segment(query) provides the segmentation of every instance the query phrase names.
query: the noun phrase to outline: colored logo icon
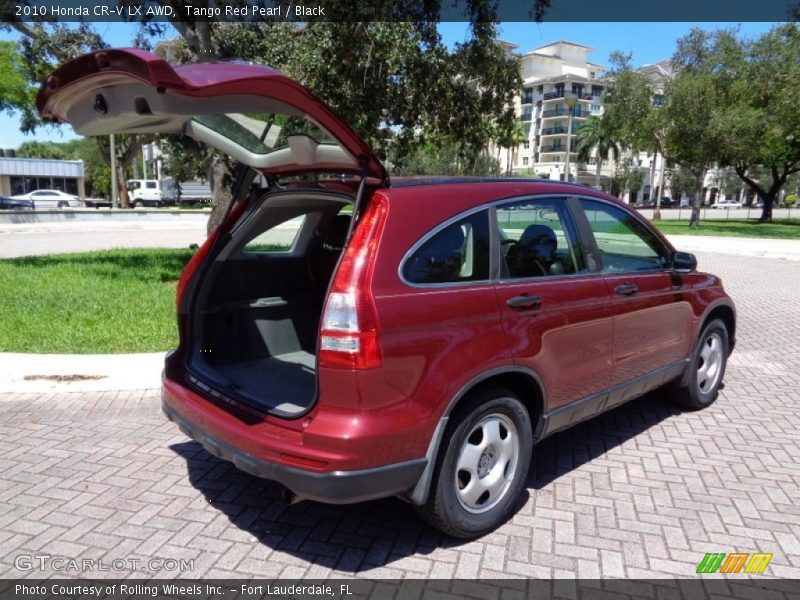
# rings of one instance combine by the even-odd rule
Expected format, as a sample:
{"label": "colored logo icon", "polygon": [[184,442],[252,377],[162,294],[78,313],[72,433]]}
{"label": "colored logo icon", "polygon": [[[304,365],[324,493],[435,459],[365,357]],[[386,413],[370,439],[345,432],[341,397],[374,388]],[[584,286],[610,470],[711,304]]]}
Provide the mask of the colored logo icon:
{"label": "colored logo icon", "polygon": [[763,573],[773,557],[773,553],[707,553],[698,565],[696,572],[705,574],[716,573],[733,574],[737,573],[758,574]]}

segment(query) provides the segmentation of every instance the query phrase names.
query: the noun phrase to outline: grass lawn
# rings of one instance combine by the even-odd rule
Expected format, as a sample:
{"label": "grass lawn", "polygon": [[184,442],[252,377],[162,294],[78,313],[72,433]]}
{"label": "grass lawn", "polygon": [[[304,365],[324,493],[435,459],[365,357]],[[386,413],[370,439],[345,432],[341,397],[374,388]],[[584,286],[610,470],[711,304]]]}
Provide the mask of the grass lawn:
{"label": "grass lawn", "polygon": [[176,344],[175,291],[177,281],[184,266],[193,254],[190,249],[130,249],[0,260],[0,352],[66,353],[110,353],[165,351]]}
{"label": "grass lawn", "polygon": [[800,220],[777,220],[771,223],[759,223],[754,220],[701,220],[698,228],[690,228],[687,220],[676,221],[672,220],[662,220],[653,222],[663,233],[677,235],[699,235],[761,238],[800,239]]}

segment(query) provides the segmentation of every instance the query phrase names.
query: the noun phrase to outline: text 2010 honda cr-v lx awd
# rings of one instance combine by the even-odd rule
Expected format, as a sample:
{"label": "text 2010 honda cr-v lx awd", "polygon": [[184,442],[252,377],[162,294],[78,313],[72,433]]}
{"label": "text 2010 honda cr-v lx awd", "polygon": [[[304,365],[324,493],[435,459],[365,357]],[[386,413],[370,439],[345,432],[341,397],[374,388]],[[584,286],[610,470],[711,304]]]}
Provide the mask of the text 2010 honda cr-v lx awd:
{"label": "text 2010 honda cr-v lx awd", "polygon": [[63,64],[43,85],[36,102],[44,116],[68,122],[81,134],[181,132],[250,168],[235,187],[232,209],[187,266],[178,284],[177,304],[180,344],[167,358],[163,381],[163,407],[168,417],[206,449],[247,472],[280,482],[292,497],[347,504],[396,494],[419,507],[424,517],[449,534],[466,538],[483,534],[508,518],[526,481],[533,445],[542,438],[663,385],[689,408],[704,408],[716,399],[735,337],[735,309],[717,277],[697,271],[694,256],[675,251],[656,229],[613,197],[579,185],[534,180],[424,179],[389,182],[385,169],[357,134],[303,87],[270,68],[236,63],[207,63],[176,67],[138,50],[103,50]]}

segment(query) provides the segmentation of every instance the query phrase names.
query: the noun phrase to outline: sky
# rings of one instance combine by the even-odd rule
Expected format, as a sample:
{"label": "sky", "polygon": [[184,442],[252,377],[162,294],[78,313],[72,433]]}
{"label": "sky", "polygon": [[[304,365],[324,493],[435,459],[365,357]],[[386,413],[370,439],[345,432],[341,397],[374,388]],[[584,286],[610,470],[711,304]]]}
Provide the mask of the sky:
{"label": "sky", "polygon": [[[546,22],[538,24],[527,22],[501,23],[499,37],[503,40],[518,44],[517,52],[523,53],[551,42],[565,40],[585,45],[596,49],[589,57],[590,61],[607,66],[609,54],[616,50],[632,53],[634,66],[654,63],[671,57],[676,47],[676,41],[695,27],[711,30],[723,27],[738,27],[742,36],[755,37],[769,30],[775,23],[671,23],[667,22],[649,23],[578,23]],[[69,126],[39,128],[33,135],[23,135],[19,130],[19,115],[0,114],[0,148],[17,148],[23,141],[38,140],[64,141],[76,137]],[[131,46],[137,26],[123,23],[98,23],[94,26],[113,47]],[[469,39],[468,23],[441,23],[439,28],[443,41],[449,46]],[[0,32],[0,39],[18,40],[16,32]]]}

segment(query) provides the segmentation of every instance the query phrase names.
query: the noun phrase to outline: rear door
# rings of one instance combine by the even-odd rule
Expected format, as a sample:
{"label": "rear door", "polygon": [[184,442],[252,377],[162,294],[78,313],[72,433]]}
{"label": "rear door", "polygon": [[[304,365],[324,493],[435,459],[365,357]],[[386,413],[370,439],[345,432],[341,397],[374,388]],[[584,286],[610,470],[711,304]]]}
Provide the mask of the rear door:
{"label": "rear door", "polygon": [[[534,371],[541,378],[546,391],[547,411],[556,411],[575,401],[593,398],[598,401],[584,404],[588,415],[594,412],[610,382],[612,331],[608,293],[601,276],[589,266],[571,214],[570,203],[564,196],[521,200],[498,205],[496,212],[502,258],[503,272],[496,288],[504,329],[513,356],[517,363]],[[578,408],[560,420],[556,428],[561,428],[586,416]]]}
{"label": "rear door", "polygon": [[601,199],[581,199],[580,204],[594,238],[605,283],[610,294],[614,328],[613,355],[613,384],[622,384],[640,378],[644,378],[683,360],[688,356],[692,343],[692,322],[693,312],[680,277],[675,275],[669,267],[671,250],[638,218],[622,207]]}
{"label": "rear door", "polygon": [[323,103],[297,82],[268,67],[236,62],[191,64],[174,67],[156,55],[135,49],[108,49],[87,54],[64,64],[45,80],[36,98],[37,108],[45,119],[71,123],[77,133],[88,136],[107,135],[111,133],[162,133],[185,134],[263,173],[278,176],[319,171],[364,175],[378,181],[378,185],[389,185],[386,171],[367,144]]}

